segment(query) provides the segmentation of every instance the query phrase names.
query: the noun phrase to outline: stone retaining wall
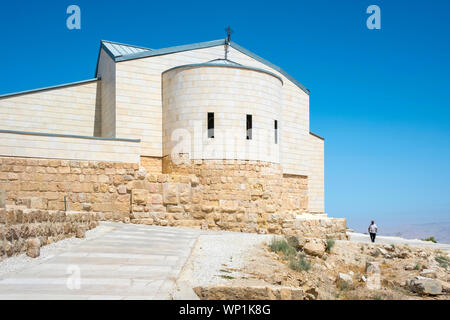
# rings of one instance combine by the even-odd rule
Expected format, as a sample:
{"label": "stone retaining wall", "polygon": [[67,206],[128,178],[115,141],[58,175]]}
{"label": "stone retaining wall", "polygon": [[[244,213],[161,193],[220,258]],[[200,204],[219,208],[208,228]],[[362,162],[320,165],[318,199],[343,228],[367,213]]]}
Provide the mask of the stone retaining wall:
{"label": "stone retaining wall", "polygon": [[[152,225],[192,227],[205,229],[282,234],[292,234],[303,232],[308,235],[315,234],[324,237],[328,234],[345,234],[345,224],[323,217],[324,222],[300,223],[297,218],[308,210],[308,176],[284,175],[279,164],[256,161],[224,160],[204,160],[186,161],[176,166],[170,158],[166,157],[162,159],[148,159],[146,168],[135,164],[104,162],[10,158],[0,158],[0,190],[6,190],[6,205],[24,205],[33,209],[50,210],[64,210],[66,201],[67,211],[95,212],[96,220],[110,220]],[[159,165],[164,173],[158,172]]]}
{"label": "stone retaining wall", "polygon": [[66,199],[66,210],[71,211],[92,211],[103,212],[108,220],[121,220],[129,216],[131,196],[127,184],[138,176],[139,164],[89,161],[79,161],[24,158],[14,158],[0,157],[0,190],[6,191],[6,204],[13,205],[25,205],[31,208],[47,210],[65,210],[64,196]]}
{"label": "stone retaining wall", "polygon": [[96,215],[92,213],[82,212],[70,212],[34,209],[6,208],[0,208],[0,261],[8,257],[26,252],[27,250],[27,240],[34,239],[39,239],[40,246],[44,246],[60,240],[82,234],[87,230],[97,227]]}
{"label": "stone retaining wall", "polygon": [[348,238],[346,234],[347,227],[345,218],[314,217],[305,217],[301,216],[296,218],[292,226],[292,231],[287,233],[294,234],[299,234],[307,238],[322,238],[342,240],[347,240]]}
{"label": "stone retaining wall", "polygon": [[[190,196],[191,201],[170,203],[167,211],[166,220],[169,225],[181,225],[200,226],[204,228],[247,232],[282,233],[282,224],[294,218],[295,214],[299,214],[307,210],[307,176],[290,176],[285,180],[283,176],[280,164],[257,161],[229,160],[188,160],[185,156],[180,163],[176,164],[168,157],[163,157],[163,171],[172,175],[190,176],[194,178],[189,191],[189,186],[180,186],[185,198]],[[175,196],[165,194],[172,191],[167,186],[163,193],[164,198],[177,198]]]}

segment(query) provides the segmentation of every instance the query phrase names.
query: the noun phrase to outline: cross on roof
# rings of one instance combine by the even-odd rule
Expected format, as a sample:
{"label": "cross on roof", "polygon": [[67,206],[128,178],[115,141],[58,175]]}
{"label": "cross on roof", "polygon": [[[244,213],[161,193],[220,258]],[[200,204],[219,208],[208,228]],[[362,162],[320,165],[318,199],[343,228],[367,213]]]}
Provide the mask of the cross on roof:
{"label": "cross on roof", "polygon": [[225,41],[225,60],[227,60],[228,56],[228,48],[230,44],[231,40],[231,35],[234,31],[232,30],[230,26],[228,26],[225,30],[227,33],[227,37]]}
{"label": "cross on roof", "polygon": [[227,44],[229,44],[231,40],[231,35],[234,31],[232,30],[230,26],[229,26],[224,30],[227,32],[227,36],[226,40]]}

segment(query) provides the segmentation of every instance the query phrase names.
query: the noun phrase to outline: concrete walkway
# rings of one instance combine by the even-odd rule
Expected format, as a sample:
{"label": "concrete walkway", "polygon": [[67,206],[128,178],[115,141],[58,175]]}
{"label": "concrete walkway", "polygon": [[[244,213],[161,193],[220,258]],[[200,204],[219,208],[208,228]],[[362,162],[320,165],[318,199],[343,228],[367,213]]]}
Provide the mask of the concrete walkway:
{"label": "concrete walkway", "polygon": [[61,250],[36,263],[26,263],[23,268],[0,277],[0,299],[170,299],[175,286],[175,282],[190,254],[195,242],[202,231],[198,230],[179,228],[171,228],[104,222],[100,224],[101,231],[95,231],[96,237],[86,239],[66,250]]}

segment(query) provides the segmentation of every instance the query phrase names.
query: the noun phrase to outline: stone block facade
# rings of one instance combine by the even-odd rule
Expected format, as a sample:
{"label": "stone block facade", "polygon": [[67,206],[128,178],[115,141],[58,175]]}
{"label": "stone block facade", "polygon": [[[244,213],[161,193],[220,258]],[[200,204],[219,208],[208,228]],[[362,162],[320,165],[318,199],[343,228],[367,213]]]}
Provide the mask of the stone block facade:
{"label": "stone block facade", "polygon": [[300,214],[307,210],[307,178],[303,176],[290,176],[285,180],[279,164],[257,161],[233,160],[188,160],[186,156],[180,164],[175,164],[170,157],[163,157],[163,171],[172,176],[191,177],[191,184],[180,181],[178,188],[167,185],[163,189],[163,199],[173,199],[166,211],[166,219],[157,219],[153,222],[177,226],[195,226],[207,229],[216,229],[247,232],[282,233],[282,224],[294,219],[296,214]]}
{"label": "stone block facade", "polygon": [[68,159],[83,161],[109,161],[113,158],[116,162],[133,163],[139,163],[141,149],[139,140],[108,139],[92,137],[86,137],[66,135],[51,135],[35,133],[21,132],[11,132],[3,131],[0,126],[0,155],[6,155],[12,157],[18,157],[51,159],[59,159],[63,160]]}
{"label": "stone block facade", "polygon": [[130,212],[131,194],[128,189],[132,187],[129,182],[138,183],[139,164],[130,163],[122,163],[87,161],[78,161],[47,159],[36,159],[0,157],[0,190],[6,191],[6,205],[27,205],[34,209],[52,210],[87,211],[103,212],[99,219],[122,221],[124,217],[128,217]]}
{"label": "stone block facade", "polygon": [[[176,67],[163,73],[162,91],[163,101],[162,107],[163,115],[163,156],[171,155],[175,147],[177,152],[190,153],[190,159],[214,160],[219,159],[256,160],[275,163],[280,163],[280,144],[275,141],[274,121],[281,121],[281,108],[283,81],[275,74],[259,69],[240,66],[233,67],[206,63],[194,65]],[[207,113],[214,113],[214,138],[208,138],[207,127]],[[247,140],[246,118],[248,114],[252,116],[252,138]],[[181,142],[176,138],[180,136],[186,137]]]}
{"label": "stone block facade", "polygon": [[190,160],[186,157],[181,157],[182,162],[178,164],[169,157],[154,160],[156,168],[145,168],[136,164],[128,163],[34,159],[0,157],[0,190],[4,190],[6,206],[24,206],[33,209],[56,211],[79,211],[92,214],[96,220],[108,220],[153,225],[192,227],[205,229],[260,233],[293,234],[303,233],[309,236],[331,236],[341,239],[345,233],[345,221],[316,216],[314,222],[307,222],[297,219],[308,211],[308,180],[306,176],[284,175],[279,164],[257,161],[235,160]]}
{"label": "stone block facade", "polygon": [[290,233],[302,235],[309,238],[322,238],[344,240],[348,239],[346,233],[347,227],[345,218],[329,218],[324,215],[316,215],[312,216],[308,215],[304,215],[297,218],[293,224],[292,229],[294,232]]}

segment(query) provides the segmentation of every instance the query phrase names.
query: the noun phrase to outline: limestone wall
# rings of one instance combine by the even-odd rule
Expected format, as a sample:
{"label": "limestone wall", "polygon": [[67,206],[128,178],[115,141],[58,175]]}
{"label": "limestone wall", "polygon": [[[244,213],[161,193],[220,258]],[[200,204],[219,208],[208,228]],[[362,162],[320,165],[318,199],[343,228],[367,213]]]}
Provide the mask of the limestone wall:
{"label": "limestone wall", "polygon": [[[163,162],[163,172],[175,175],[193,177],[190,191],[184,185],[181,192],[192,199],[186,202],[170,203],[164,219],[154,219],[157,223],[161,220],[170,225],[192,225],[210,229],[217,229],[248,232],[258,232],[281,233],[285,225],[299,214],[307,210],[306,197],[301,201],[286,201],[287,198],[295,197],[294,192],[290,195],[285,193],[294,190],[298,194],[305,195],[307,188],[307,177],[296,177],[285,181],[279,164],[256,161],[228,160],[188,160],[180,164],[176,164],[168,157],[164,157]],[[169,196],[163,192],[163,199],[176,199],[176,196]],[[167,186],[165,191],[171,193]]]}
{"label": "limestone wall", "polygon": [[121,163],[90,161],[78,161],[39,159],[6,158],[0,157],[0,190],[6,191],[6,205],[21,205],[26,202],[31,209],[54,210],[65,210],[64,197],[66,197],[67,211],[89,211],[102,212],[98,219],[116,220],[120,221],[129,216],[131,201],[131,190],[127,190],[127,183],[136,179],[139,168],[138,163]]}
{"label": "limestone wall", "polygon": [[308,209],[308,177],[293,175],[282,175],[280,165],[259,161],[221,160],[201,160],[187,161],[183,164],[174,164],[168,156],[163,161],[163,175],[148,174],[145,179],[134,184],[132,194],[132,207],[131,222],[140,224],[193,227],[197,228],[243,232],[283,234],[289,235],[298,234],[308,237],[346,239],[346,220],[329,218],[325,215],[313,215],[305,213]]}
{"label": "limestone wall", "polygon": [[162,83],[161,78],[163,72],[176,66],[194,63],[202,63],[219,57],[219,54],[224,51],[222,47],[215,47],[166,55],[157,56],[149,58],[120,62],[116,64],[117,84],[116,82],[117,135],[124,138],[134,138],[139,137],[143,140],[142,147],[142,156],[149,156],[162,157]]}
{"label": "limestone wall", "polygon": [[67,211],[92,212],[97,220],[110,220],[162,226],[182,226],[208,229],[281,234],[315,233],[323,236],[335,234],[345,234],[345,224],[319,215],[314,216],[318,223],[299,223],[298,218],[304,215],[309,209],[307,193],[309,180],[306,176],[290,175],[283,175],[280,165],[261,161],[225,160],[187,160],[181,164],[175,164],[168,156],[162,159],[162,172],[157,172],[161,163],[154,159],[154,169],[148,162],[149,171],[135,163],[124,163],[13,158],[0,158],[0,190],[6,191],[6,205],[25,205],[31,209],[48,210],[64,210],[64,197],[66,197]]}
{"label": "limestone wall", "polygon": [[75,236],[78,233],[94,228],[97,224],[95,215],[89,213],[40,210],[36,209],[0,208],[0,261],[8,257],[27,252],[27,240],[34,239],[39,239],[40,246],[44,246],[63,239]]}
{"label": "limestone wall", "polygon": [[[162,55],[139,59],[120,62],[116,64],[116,72],[117,78],[116,91],[117,135],[126,138],[142,138],[142,156],[163,157],[162,106],[162,87],[161,74],[165,71],[177,66],[189,64],[203,63],[214,59],[223,58],[224,49],[222,45],[213,47]],[[275,70],[255,59],[234,48],[230,48],[228,58],[237,63],[270,71],[281,77],[284,83],[281,94],[282,104],[278,123],[279,133],[280,160],[285,174],[311,176],[313,171],[317,169],[311,156],[311,143],[309,131],[309,95],[290,80]],[[317,195],[317,210],[324,207],[324,203],[320,204],[319,195]]]}
{"label": "limestone wall", "polygon": [[281,211],[285,212],[298,213],[309,211],[309,199],[308,195],[309,183],[310,183],[308,177],[304,176],[284,174],[282,178],[282,188],[281,207]]}
{"label": "limestone wall", "polygon": [[76,84],[53,89],[22,94],[0,98],[0,128],[4,130],[66,134],[86,136],[93,136],[95,132],[95,128],[99,126],[99,119],[95,117],[96,106],[100,104],[97,98],[97,92],[100,85],[98,81]]}
{"label": "limestone wall", "polygon": [[293,224],[293,230],[295,230],[295,233],[311,238],[325,238],[343,240],[348,240],[346,233],[347,227],[345,218],[335,218],[308,216],[301,216],[297,218]]}
{"label": "limestone wall", "polygon": [[157,173],[162,173],[162,158],[160,157],[148,157],[142,156],[140,159],[140,163],[141,167],[145,168],[146,171],[150,173],[154,173],[159,174]]}
{"label": "limestone wall", "polygon": [[101,132],[101,137],[116,137],[116,64],[102,48],[100,55],[98,69],[98,77],[101,77],[100,95],[101,105],[97,109],[97,113],[100,114]]}
{"label": "limestone wall", "polygon": [[[223,58],[224,52],[223,46],[207,48],[120,62],[116,64],[117,72],[117,132],[118,136],[126,138],[141,138],[143,142],[142,155],[162,157],[162,91],[161,74],[168,69],[182,65],[206,62],[218,58]],[[234,48],[230,48],[228,59],[241,64],[267,70],[276,74],[282,78],[284,83],[282,94],[283,105],[281,118],[279,122],[280,138],[280,146],[282,150],[282,162],[285,173],[308,175],[309,171],[305,164],[307,160],[304,148],[309,138],[309,96],[289,80],[275,70],[243,53]]]}
{"label": "limestone wall", "polygon": [[123,220],[130,217],[133,222],[167,225],[180,225],[219,229],[256,232],[258,228],[273,232],[280,232],[285,212],[291,219],[293,215],[307,211],[307,200],[304,196],[307,189],[307,177],[291,177],[284,179],[279,165],[256,161],[240,161],[236,160],[218,161],[210,160],[190,162],[183,165],[174,165],[168,157],[163,160],[163,172],[149,172],[136,164],[125,163],[9,158],[0,158],[0,190],[6,190],[6,204],[11,205],[25,204],[34,209],[63,210],[65,196],[68,211],[84,211],[103,212],[97,217],[101,220]]}
{"label": "limestone wall", "polygon": [[0,156],[24,157],[54,159],[90,160],[95,161],[109,161],[122,162],[139,163],[140,159],[140,141],[133,141],[109,140],[97,138],[87,138],[58,135],[25,134],[18,132],[14,133],[2,132],[0,129]]}
{"label": "limestone wall", "polygon": [[[205,159],[219,159],[256,160],[279,163],[279,144],[275,144],[274,120],[279,120],[282,103],[282,81],[274,75],[256,70],[214,65],[201,65],[176,68],[163,74],[163,156],[170,155],[176,147],[177,152],[190,153],[190,160]],[[214,138],[208,138],[207,128],[207,116],[209,112],[214,113]],[[246,122],[247,114],[252,115],[252,139],[247,141]]]}

